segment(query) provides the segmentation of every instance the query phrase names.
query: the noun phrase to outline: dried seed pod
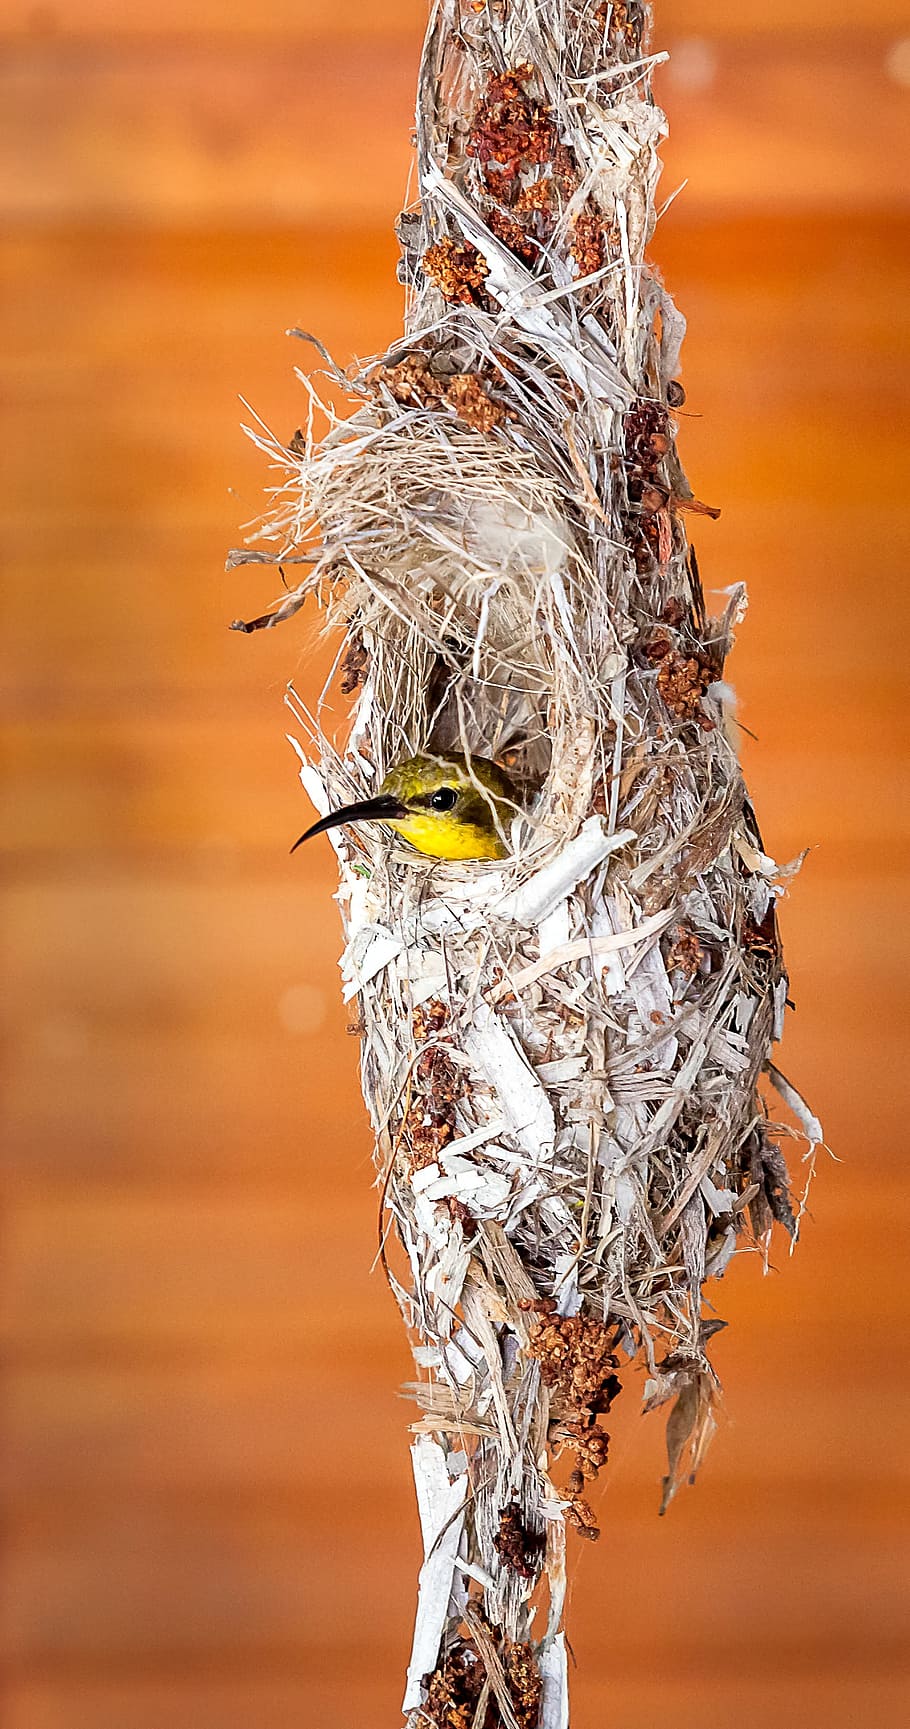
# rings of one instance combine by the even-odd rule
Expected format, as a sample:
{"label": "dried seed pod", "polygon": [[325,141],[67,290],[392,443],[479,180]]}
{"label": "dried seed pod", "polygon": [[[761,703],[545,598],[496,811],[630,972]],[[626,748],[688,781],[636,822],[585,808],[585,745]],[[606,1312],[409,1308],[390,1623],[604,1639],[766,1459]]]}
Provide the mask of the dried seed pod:
{"label": "dried seed pod", "polygon": [[468,304],[475,302],[488,274],[488,266],[476,248],[468,243],[459,244],[449,236],[429,246],[423,257],[423,267],[426,276],[440,291],[446,300]]}

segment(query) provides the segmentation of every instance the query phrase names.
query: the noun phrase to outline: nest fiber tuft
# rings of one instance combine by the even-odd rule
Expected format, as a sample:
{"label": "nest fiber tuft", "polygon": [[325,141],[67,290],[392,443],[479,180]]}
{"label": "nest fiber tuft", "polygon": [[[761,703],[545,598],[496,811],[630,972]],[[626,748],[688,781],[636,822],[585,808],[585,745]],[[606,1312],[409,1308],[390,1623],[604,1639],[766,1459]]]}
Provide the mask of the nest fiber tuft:
{"label": "nest fiber tuft", "polygon": [[553,1728],[568,1722],[562,1617],[567,1523],[583,1539],[598,1535],[589,1487],[608,1459],[607,1413],[636,1360],[646,1366],[646,1407],[670,1406],[664,1505],[699,1462],[711,1433],[716,1389],[702,1291],[742,1247],[766,1246],[773,1223],[797,1231],[781,1140],[761,1087],[768,1076],[814,1149],[819,1125],[769,1061],[788,997],[774,911],[784,875],[765,853],[740,770],[724,666],[745,599],[737,588],[720,617],[708,618],[686,523],[713,510],[694,500],[675,452],[682,319],[646,258],[665,121],[652,99],[642,6],[555,0],[437,0],[422,55],[417,120],[419,203],[400,218],[407,333],[386,354],[351,376],[332,371],[354,410],[316,440],[314,386],[307,426],[287,447],[255,433],[283,472],[254,557],[304,564],[304,580],[250,630],[276,624],[314,596],[344,637],[329,690],[356,696],[350,735],[340,751],[323,730],[329,688],[315,718],[294,707],[308,737],[302,777],[320,811],[375,793],[388,768],[412,754],[455,749],[503,763],[522,796],[505,861],[465,865],[422,859],[379,828],[332,832],[340,863],[344,994],[359,1005],[364,1090],[376,1133],[388,1274],[415,1342],[420,1412],[413,1452],[426,1555],[404,1708],[414,1724]]}

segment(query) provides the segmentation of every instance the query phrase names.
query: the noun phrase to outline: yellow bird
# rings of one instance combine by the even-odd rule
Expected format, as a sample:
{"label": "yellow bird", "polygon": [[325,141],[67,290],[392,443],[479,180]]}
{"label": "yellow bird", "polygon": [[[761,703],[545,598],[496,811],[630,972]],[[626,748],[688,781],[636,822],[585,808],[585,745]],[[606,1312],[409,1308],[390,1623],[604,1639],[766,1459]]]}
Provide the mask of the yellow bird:
{"label": "yellow bird", "polygon": [[504,837],[520,804],[510,778],[496,763],[480,757],[442,752],[411,757],[393,768],[384,779],[375,798],[348,805],[323,817],[301,836],[291,851],[308,839],[341,824],[375,821],[385,822],[420,853],[445,860],[499,859],[508,855]]}

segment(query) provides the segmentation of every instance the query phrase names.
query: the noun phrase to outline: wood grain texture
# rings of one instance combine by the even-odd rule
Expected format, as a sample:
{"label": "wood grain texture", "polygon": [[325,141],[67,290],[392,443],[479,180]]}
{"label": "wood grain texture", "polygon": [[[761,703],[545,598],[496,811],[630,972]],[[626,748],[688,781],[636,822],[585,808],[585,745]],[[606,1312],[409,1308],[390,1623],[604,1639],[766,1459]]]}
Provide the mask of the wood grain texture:
{"label": "wood grain texture", "polygon": [[[68,219],[127,225],[165,223],[193,229],[232,221],[257,229],[270,222],[369,223],[381,209],[397,208],[408,169],[417,37],[404,35],[299,38],[223,36],[25,39],[8,45],[0,67],[0,89],[6,145],[0,164],[0,209],[9,220],[44,223]],[[673,133],[665,155],[666,196],[687,177],[689,209],[856,209],[907,205],[902,143],[908,91],[888,74],[888,34],[844,31],[800,38],[787,56],[776,36],[731,37],[709,50],[698,38],[658,77],[658,97],[672,109]],[[369,134],[370,173],[363,174],[364,132]]]}
{"label": "wood grain texture", "polygon": [[[288,325],[316,329],[341,360],[381,348],[401,320],[391,225],[405,178],[422,0],[133,5],[74,0],[64,19],[10,3],[3,17],[0,291],[3,731],[0,849],[3,893],[4,1211],[0,1269],[0,1495],[7,1536],[0,1633],[10,1729],[378,1729],[394,1720],[410,1629],[418,1544],[398,1386],[411,1372],[398,1317],[377,1274],[369,1144],[338,984],[329,850],[287,857],[304,815],[280,699],[288,676],[314,691],[329,655],[305,620],[250,640],[225,627],[273,598],[273,571],[222,572],[224,553],[259,507],[265,471],[240,434],[238,392],[283,433],[303,411]],[[682,452],[697,494],[724,509],[696,538],[708,589],[747,579],[753,600],[734,661],[747,770],[769,847],[780,858],[813,847],[783,911],[796,1001],[783,1059],[821,1112],[841,1164],[821,1168],[801,1250],[764,1277],[754,1258],[735,1263],[716,1293],[728,1411],[699,1485],[657,1521],[661,1427],[618,1407],[599,1546],[571,1559],[577,1729],[896,1726],[910,1705],[902,1657],[909,1419],[894,1330],[906,1298],[906,799],[906,357],[901,309],[910,285],[910,224],[897,157],[908,98],[887,67],[905,9],[890,0],[809,4],[664,0],[659,29],[685,46],[662,89],[674,128],[664,185],[692,181],[659,229],[656,258],[689,318]],[[653,1646],[654,1603],[671,1604],[670,1632]]]}
{"label": "wood grain texture", "polygon": [[[360,0],[261,0],[253,7],[248,0],[137,0],[126,8],[116,0],[69,0],[64,12],[38,11],[26,0],[7,0],[0,26],[8,36],[101,36],[108,39],[156,35],[220,37],[280,34],[282,39],[339,37],[374,40],[405,33],[412,38],[422,31],[426,16],[425,0],[388,0],[366,9]],[[769,34],[776,36],[814,35],[855,29],[861,22],[866,30],[902,33],[908,21],[903,0],[863,0],[861,12],[855,0],[803,0],[798,8],[789,0],[744,0],[734,9],[724,0],[659,0],[656,23],[664,34],[721,37]]]}
{"label": "wood grain texture", "polygon": [[[132,1729],[196,1729],[200,1723],[226,1729],[296,1729],[307,1721],[369,1729],[388,1729],[388,1698],[399,1682],[393,1664],[384,1659],[376,1663],[370,1680],[348,1675],[337,1681],[310,1673],[262,1680],[181,1678],[171,1683],[159,1681],[24,1685],[11,1692],[7,1721],[10,1729],[121,1729],[127,1721]],[[900,1681],[847,1673],[796,1681],[790,1672],[756,1676],[713,1672],[706,1677],[668,1673],[659,1657],[652,1656],[645,1669],[633,1675],[615,1671],[599,1686],[579,1677],[575,1684],[576,1713],[584,1723],[610,1725],[610,1729],[655,1729],[671,1720],[675,1729],[702,1729],[705,1722],[742,1729],[767,1729],[768,1723],[792,1724],[795,1699],[803,1722],[852,1725],[900,1723],[905,1712],[906,1690]]]}

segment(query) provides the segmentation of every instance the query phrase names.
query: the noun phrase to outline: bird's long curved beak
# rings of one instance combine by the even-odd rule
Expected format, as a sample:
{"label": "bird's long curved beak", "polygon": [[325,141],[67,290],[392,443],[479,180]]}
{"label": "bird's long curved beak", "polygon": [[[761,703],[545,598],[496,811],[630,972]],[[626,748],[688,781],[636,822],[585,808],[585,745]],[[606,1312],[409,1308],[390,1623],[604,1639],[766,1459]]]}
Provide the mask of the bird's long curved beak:
{"label": "bird's long curved beak", "polygon": [[404,818],[407,814],[407,808],[397,799],[390,795],[382,795],[372,799],[358,802],[329,813],[313,825],[296,841],[291,849],[291,854],[304,842],[337,826],[364,821],[385,821]]}

